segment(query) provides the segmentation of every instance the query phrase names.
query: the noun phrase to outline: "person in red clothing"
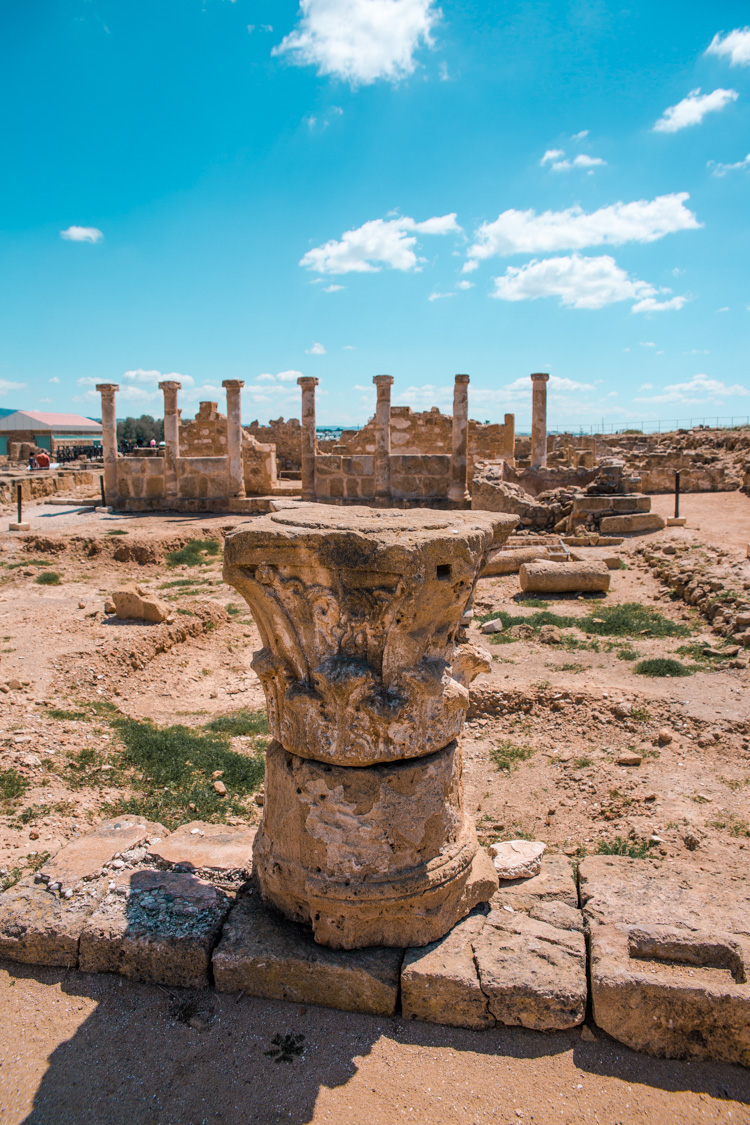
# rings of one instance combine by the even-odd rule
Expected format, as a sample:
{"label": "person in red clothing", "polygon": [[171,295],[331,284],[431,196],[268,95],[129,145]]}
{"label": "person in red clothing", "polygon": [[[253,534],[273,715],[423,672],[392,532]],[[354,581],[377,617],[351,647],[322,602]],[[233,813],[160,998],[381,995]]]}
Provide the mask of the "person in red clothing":
{"label": "person in red clothing", "polygon": [[37,467],[41,469],[50,469],[50,455],[42,449],[36,456]]}

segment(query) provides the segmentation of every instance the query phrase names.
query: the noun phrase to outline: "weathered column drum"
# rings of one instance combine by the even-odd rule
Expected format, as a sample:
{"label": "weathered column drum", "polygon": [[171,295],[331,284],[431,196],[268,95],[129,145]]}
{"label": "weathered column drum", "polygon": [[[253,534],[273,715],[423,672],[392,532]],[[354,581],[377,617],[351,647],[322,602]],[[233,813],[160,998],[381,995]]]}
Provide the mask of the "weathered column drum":
{"label": "weathered column drum", "polygon": [[457,641],[461,618],[487,554],[508,538],[516,517],[496,513],[373,509],[309,504],[263,516],[227,536],[224,575],[249,603],[264,645],[252,662],[265,690],[272,739],[267,755],[264,811],[254,850],[254,866],[264,899],[292,919],[312,926],[316,941],[335,948],[421,945],[441,937],[477,903],[487,900],[498,886],[492,862],[478,847],[473,821],[464,813],[460,735],[468,707],[470,680],[490,665],[482,650]]}

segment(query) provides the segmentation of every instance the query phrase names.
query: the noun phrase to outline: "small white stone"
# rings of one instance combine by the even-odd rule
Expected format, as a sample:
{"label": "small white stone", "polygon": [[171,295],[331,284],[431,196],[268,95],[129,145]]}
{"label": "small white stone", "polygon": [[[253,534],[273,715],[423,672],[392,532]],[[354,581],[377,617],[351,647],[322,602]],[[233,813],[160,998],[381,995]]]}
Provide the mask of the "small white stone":
{"label": "small white stone", "polygon": [[491,844],[489,850],[493,858],[495,868],[501,880],[511,880],[532,877],[540,873],[542,858],[547,845],[539,841],[530,841],[519,839],[510,841],[501,841]]}

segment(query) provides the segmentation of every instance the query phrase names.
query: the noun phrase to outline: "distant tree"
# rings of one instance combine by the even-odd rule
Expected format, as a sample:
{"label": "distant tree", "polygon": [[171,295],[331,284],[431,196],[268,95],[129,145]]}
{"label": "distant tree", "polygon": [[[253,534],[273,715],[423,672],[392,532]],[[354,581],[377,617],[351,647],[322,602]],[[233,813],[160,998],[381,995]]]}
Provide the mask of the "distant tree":
{"label": "distant tree", "polygon": [[118,421],[117,426],[118,443],[124,442],[136,443],[140,440],[142,444],[147,445],[153,438],[158,443],[163,440],[163,420],[144,414],[138,418],[128,417],[123,420]]}

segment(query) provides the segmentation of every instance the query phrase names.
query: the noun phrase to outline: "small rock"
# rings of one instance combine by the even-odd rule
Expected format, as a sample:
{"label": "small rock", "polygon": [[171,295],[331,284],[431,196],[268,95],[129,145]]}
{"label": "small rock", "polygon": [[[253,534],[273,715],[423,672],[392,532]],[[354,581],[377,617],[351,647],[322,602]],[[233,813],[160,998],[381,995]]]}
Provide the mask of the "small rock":
{"label": "small rock", "polygon": [[561,644],[563,640],[563,635],[561,630],[557,626],[550,624],[542,626],[539,631],[539,639],[542,644]]}
{"label": "small rock", "polygon": [[489,850],[493,860],[495,868],[501,880],[511,880],[531,877],[539,874],[546,845],[539,841],[531,841],[518,839],[510,841],[499,841],[490,845]]}
{"label": "small rock", "polygon": [[121,859],[114,859],[111,864],[112,868],[116,870],[119,870],[125,867],[125,862]]}
{"label": "small rock", "polygon": [[589,1042],[597,1042],[597,1037],[591,1028],[584,1024],[581,1028],[580,1037],[582,1041]]}
{"label": "small rock", "polygon": [[657,798],[657,793],[649,793],[644,796],[643,800],[646,802],[654,802]]}
{"label": "small rock", "polygon": [[117,611],[114,603],[111,599],[107,599],[104,604],[103,611],[107,615],[114,615]]}
{"label": "small rock", "polygon": [[254,796],[254,800],[256,804],[262,807],[264,804],[264,793],[261,789],[261,791],[256,792]]}
{"label": "small rock", "polygon": [[22,690],[23,686],[22,682],[16,678],[7,681],[7,687],[11,690]]}
{"label": "small rock", "polygon": [[82,601],[78,601],[78,608],[81,609],[85,609],[86,607],[86,603]]}
{"label": "small rock", "polygon": [[212,780],[216,780],[222,777],[223,775],[223,770],[217,770],[212,773]]}
{"label": "small rock", "polygon": [[624,766],[639,766],[642,761],[642,756],[636,752],[626,751],[619,754],[616,760],[616,764]]}
{"label": "small rock", "polygon": [[32,829],[29,833],[29,840],[35,840],[39,839],[40,834],[36,829]]}
{"label": "small rock", "polygon": [[157,598],[145,594],[141,587],[126,587],[113,592],[113,600],[118,618],[125,620],[141,620],[153,623],[165,622],[170,612],[168,606]]}
{"label": "small rock", "polygon": [[683,842],[686,848],[690,851],[694,851],[698,849],[700,845],[700,842],[696,836],[688,832],[683,838]]}
{"label": "small rock", "polygon": [[517,639],[528,639],[532,637],[534,632],[532,626],[525,624],[518,624],[511,627],[508,634]]}
{"label": "small rock", "polygon": [[673,741],[673,732],[668,728],[663,728],[659,730],[657,737],[660,745],[666,745]]}
{"label": "small rock", "polygon": [[504,627],[501,620],[497,619],[494,619],[484,623],[481,627],[481,632],[484,634],[494,634],[504,632]]}
{"label": "small rock", "polygon": [[213,783],[213,787],[216,792],[220,796],[226,796],[227,792],[225,784],[222,781],[218,780]]}
{"label": "small rock", "polygon": [[612,709],[613,713],[617,718],[624,719],[630,717],[630,709],[625,703],[616,703]]}

